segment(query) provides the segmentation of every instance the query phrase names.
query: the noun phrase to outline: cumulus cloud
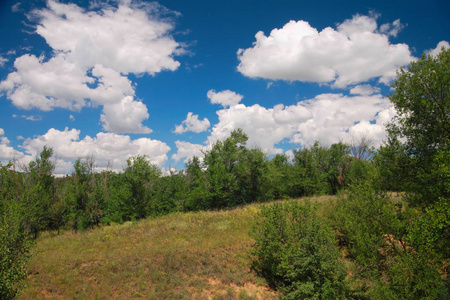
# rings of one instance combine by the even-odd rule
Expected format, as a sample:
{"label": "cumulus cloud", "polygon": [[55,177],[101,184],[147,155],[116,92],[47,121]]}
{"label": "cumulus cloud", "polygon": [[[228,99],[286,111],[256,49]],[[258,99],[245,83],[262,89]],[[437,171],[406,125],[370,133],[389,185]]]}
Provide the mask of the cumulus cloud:
{"label": "cumulus cloud", "polygon": [[31,159],[31,156],[28,155],[28,156],[21,152],[16,150],[10,145],[10,141],[5,135],[5,133],[4,129],[0,128],[0,163],[5,164],[9,162],[14,160],[23,163],[27,164]]}
{"label": "cumulus cloud", "polygon": [[389,36],[391,36],[396,37],[401,30],[405,27],[402,23],[401,25],[400,19],[398,19],[391,23],[387,23],[380,26],[380,32]]}
{"label": "cumulus cloud", "polygon": [[52,128],[43,135],[26,139],[23,144],[23,147],[27,153],[33,157],[39,154],[44,146],[52,147],[56,157],[66,166],[78,158],[94,157],[98,168],[106,168],[109,162],[115,170],[122,170],[126,165],[126,159],[132,156],[141,155],[148,155],[151,163],[153,163],[160,167],[164,166],[168,159],[167,154],[171,149],[166,143],[148,138],[142,138],[133,140],[127,135],[121,135],[113,133],[99,133],[94,137],[86,136],[80,140],[80,130],[66,128],[62,131]]}
{"label": "cumulus cloud", "polygon": [[267,155],[271,155],[284,152],[277,146],[281,143],[299,144],[303,146],[313,145],[316,140],[327,146],[339,142],[351,142],[353,137],[365,136],[372,141],[374,146],[378,147],[385,138],[385,124],[390,121],[396,112],[388,99],[377,93],[379,89],[368,86],[354,87],[354,96],[346,96],[342,94],[322,94],[310,99],[301,101],[296,104],[287,106],[279,104],[271,108],[267,108],[257,104],[250,106],[238,104],[217,111],[218,123],[214,125],[209,136],[203,146],[182,141],[176,141],[177,152],[171,156],[176,162],[184,158],[188,159],[195,155],[201,155],[201,149],[207,149],[217,141],[226,139],[233,130],[240,128],[248,135],[248,146],[262,149]]}
{"label": "cumulus cloud", "polygon": [[[176,70],[180,64],[172,56],[183,53],[183,47],[169,35],[174,26],[167,19],[163,20],[159,15],[170,13],[167,9],[157,4],[137,1],[117,1],[117,7],[105,4],[98,4],[95,10],[87,11],[74,4],[64,4],[53,0],[49,0],[46,8],[34,11],[29,15],[30,19],[37,22],[36,33],[43,37],[53,50],[52,55],[49,59],[28,54],[19,57],[14,61],[15,72],[10,73],[4,81],[0,82],[0,91],[4,91],[13,104],[22,109],[37,108],[44,111],[48,111],[58,107],[73,110],[79,110],[86,106],[104,106],[101,120],[104,129],[118,133],[148,133],[152,131],[140,123],[149,117],[146,104],[133,98],[135,94],[134,87],[126,75],[130,73],[138,74],[147,73],[153,75],[164,70]],[[136,114],[129,117],[128,113]]]}
{"label": "cumulus cloud", "polygon": [[122,99],[119,103],[109,104],[103,106],[103,113],[100,118],[104,130],[116,133],[151,133],[152,130],[141,123],[150,117],[146,105],[139,101],[135,101],[131,95]]}
{"label": "cumulus cloud", "polygon": [[365,85],[358,85],[350,89],[350,94],[360,95],[367,96],[380,92],[380,88],[376,87],[367,84]]}
{"label": "cumulus cloud", "polygon": [[202,119],[204,120],[199,120],[198,115],[192,115],[194,114],[190,111],[187,115],[186,120],[183,121],[182,124],[176,126],[174,131],[172,132],[179,134],[189,131],[196,132],[194,133],[199,133],[205,131],[209,128],[210,124],[209,120],[206,118]]}
{"label": "cumulus cloud", "polygon": [[219,122],[213,128],[208,140],[209,144],[225,139],[234,129],[242,128],[249,138],[248,144],[253,147],[258,147],[268,154],[275,154],[283,151],[275,146],[281,142],[287,141],[293,143],[304,145],[311,145],[316,141],[329,145],[341,141],[346,141],[355,133],[364,133],[368,138],[372,139],[375,145],[379,145],[384,138],[384,124],[392,118],[395,112],[389,101],[380,95],[352,96],[345,96],[341,94],[321,94],[312,99],[299,102],[295,105],[287,106],[280,104],[270,108],[266,108],[259,105],[246,106],[242,104],[218,111]]}
{"label": "cumulus cloud", "polygon": [[383,27],[385,33],[379,31],[375,17],[357,15],[350,19],[345,21],[335,29],[328,27],[319,32],[308,23],[304,21],[291,21],[279,29],[273,29],[268,37],[261,31],[255,35],[256,40],[251,48],[245,49],[239,49],[237,53],[240,63],[237,68],[243,75],[253,78],[261,78],[273,80],[302,81],[307,82],[330,83],[336,87],[343,88],[349,85],[365,82],[372,78],[379,78],[380,82],[387,83],[395,76],[395,72],[399,67],[407,64],[415,58],[410,55],[409,47],[405,44],[390,44],[388,37],[400,29],[402,23],[395,21],[391,25]]}
{"label": "cumulus cloud", "polygon": [[99,11],[86,11],[74,4],[65,4],[52,0],[48,0],[48,8],[34,11],[32,15],[40,19],[36,30],[54,50],[62,51],[70,54],[71,59],[78,65],[86,68],[99,64],[125,74],[130,73],[145,73],[154,74],[166,70],[175,70],[179,67],[180,63],[174,60],[172,56],[183,51],[179,44],[168,34],[174,27],[169,23],[158,20],[158,15],[163,8],[157,4],[147,4],[134,1],[120,1],[117,8],[105,4]]}
{"label": "cumulus cloud", "polygon": [[207,96],[211,103],[215,104],[219,104],[223,106],[223,107],[227,107],[236,105],[242,100],[243,96],[234,92],[229,90],[225,90],[220,92],[216,92],[215,90],[210,90],[207,92]]}
{"label": "cumulus cloud", "polygon": [[431,49],[427,51],[426,50],[427,54],[434,56],[438,55],[442,50],[442,46],[443,47],[449,50],[450,46],[449,42],[445,41],[440,41],[435,49]]}
{"label": "cumulus cloud", "polygon": [[204,146],[199,144],[195,144],[183,141],[177,141],[175,142],[177,149],[177,153],[174,154],[170,157],[176,162],[177,162],[184,158],[185,158],[184,162],[186,163],[188,160],[194,156],[196,156],[203,159],[203,155],[202,150],[206,147]]}
{"label": "cumulus cloud", "polygon": [[313,117],[307,121],[298,125],[297,132],[290,138],[291,142],[298,143],[304,145],[312,145],[316,140],[326,145],[341,141],[348,142],[354,132],[364,133],[367,137],[373,141],[374,145],[379,146],[383,139],[385,134],[384,125],[387,122],[395,115],[395,111],[388,99],[385,98],[378,94],[370,96],[355,96],[351,97],[338,94],[323,94],[311,99],[297,103],[307,108],[312,113]]}

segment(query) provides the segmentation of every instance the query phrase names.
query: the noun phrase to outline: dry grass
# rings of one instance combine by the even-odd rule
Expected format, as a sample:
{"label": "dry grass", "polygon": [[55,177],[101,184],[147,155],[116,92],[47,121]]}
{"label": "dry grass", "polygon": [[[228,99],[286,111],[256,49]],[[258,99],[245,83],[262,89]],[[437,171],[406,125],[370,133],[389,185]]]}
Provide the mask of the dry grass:
{"label": "dry grass", "polygon": [[[38,239],[29,268],[29,275],[26,281],[27,286],[20,295],[18,299],[132,299],[136,298],[151,299],[279,299],[278,293],[269,289],[261,279],[250,269],[251,261],[248,253],[253,241],[248,234],[253,219],[258,209],[258,205],[249,205],[238,209],[213,212],[177,213],[158,218],[144,220],[134,223],[129,222],[119,225],[106,226],[77,234],[67,231],[59,235],[45,234]],[[330,197],[311,198],[313,202],[327,202]]]}
{"label": "dry grass", "polygon": [[78,234],[68,231],[58,236],[44,235],[38,240],[30,266],[27,287],[20,295],[19,299],[131,299],[135,298],[154,299],[275,299],[278,295],[267,288],[249,268],[250,262],[248,250],[252,242],[248,235],[250,223],[257,210],[257,206],[250,206],[240,209],[217,212],[182,213],[172,214],[164,217],[119,225],[107,226]]}

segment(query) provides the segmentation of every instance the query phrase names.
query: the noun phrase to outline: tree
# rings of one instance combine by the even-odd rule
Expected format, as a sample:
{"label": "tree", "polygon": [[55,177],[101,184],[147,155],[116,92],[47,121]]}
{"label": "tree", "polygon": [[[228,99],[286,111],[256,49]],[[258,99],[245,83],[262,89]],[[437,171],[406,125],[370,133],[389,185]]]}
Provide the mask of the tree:
{"label": "tree", "polygon": [[148,215],[153,214],[152,210],[153,210],[152,198],[155,192],[155,186],[162,173],[157,166],[150,163],[148,156],[144,155],[142,156],[138,156],[132,157],[127,160],[127,167],[124,172],[125,180],[130,191],[131,197],[128,199],[123,199],[125,204],[128,208],[129,211],[126,219],[131,220],[144,218]]}
{"label": "tree", "polygon": [[416,62],[412,62],[406,69],[402,68],[397,74],[397,78],[391,86],[396,90],[388,96],[396,109],[398,115],[390,125],[389,130],[399,134],[406,139],[405,146],[407,151],[412,155],[419,157],[423,157],[431,155],[439,148],[448,144],[450,137],[450,49],[443,49],[441,53],[436,56],[424,55]]}
{"label": "tree", "polygon": [[186,166],[186,175],[187,187],[188,191],[184,205],[184,210],[188,211],[192,210],[196,210],[207,209],[209,206],[209,200],[210,196],[208,188],[208,183],[205,172],[202,171],[202,166],[199,158],[195,156],[187,161]]}
{"label": "tree", "polygon": [[71,177],[72,183],[69,187],[69,191],[66,204],[68,207],[69,213],[69,217],[72,222],[73,227],[75,231],[98,225],[103,215],[102,207],[105,196],[104,186],[101,177],[94,172],[94,165],[95,161],[93,157],[89,157],[85,159],[78,158],[74,165],[74,172]]}
{"label": "tree", "polygon": [[[426,55],[397,72],[397,78],[392,85],[394,92],[390,94],[389,98],[394,105],[398,114],[387,127],[388,133],[388,139],[386,144],[382,146],[377,157],[377,162],[382,176],[387,176],[389,180],[396,180],[395,184],[400,185],[406,192],[405,198],[411,209],[410,222],[405,239],[409,246],[414,250],[416,261],[422,261],[421,266],[433,266],[435,273],[441,273],[440,278],[444,278],[447,296],[450,296],[450,281],[447,267],[450,262],[450,188],[449,184],[450,132],[450,49],[443,49],[437,56]],[[410,290],[418,291],[433,276],[425,275],[412,285]]]}
{"label": "tree", "polygon": [[416,206],[426,206],[433,203],[441,196],[450,197],[449,193],[445,189],[445,183],[434,176],[433,161],[437,153],[448,146],[450,141],[450,49],[442,49],[441,53],[436,56],[424,55],[417,61],[412,63],[405,69],[401,68],[392,86],[395,91],[388,96],[394,105],[398,114],[388,126],[388,130],[390,142],[387,147],[394,146],[398,148],[397,141],[400,138],[403,151],[409,159],[403,161],[402,170],[410,175],[406,188],[416,195],[409,201]]}
{"label": "tree", "polygon": [[25,225],[32,234],[36,239],[40,231],[50,229],[52,221],[51,208],[54,203],[55,198],[54,179],[52,174],[55,167],[55,163],[51,159],[54,149],[44,146],[40,154],[35,160],[30,162],[27,167],[23,167],[25,174],[22,174],[23,184],[22,197],[27,206],[27,216],[25,220]]}
{"label": "tree", "polygon": [[19,182],[16,172],[11,170],[12,162],[4,166],[0,163],[0,299],[14,299],[21,287],[21,282],[27,275],[26,266],[29,256],[29,252],[33,242],[29,234],[24,225],[24,219],[27,215],[26,211],[29,207],[22,201]]}
{"label": "tree", "polygon": [[348,295],[348,290],[345,280],[344,264],[340,259],[339,249],[335,245],[335,235],[331,230],[319,217],[309,201],[302,203],[294,200],[283,204],[278,203],[268,206],[262,205],[256,217],[250,234],[255,240],[255,244],[251,252],[253,256],[255,269],[265,278],[271,286],[282,291],[285,299],[345,299]]}

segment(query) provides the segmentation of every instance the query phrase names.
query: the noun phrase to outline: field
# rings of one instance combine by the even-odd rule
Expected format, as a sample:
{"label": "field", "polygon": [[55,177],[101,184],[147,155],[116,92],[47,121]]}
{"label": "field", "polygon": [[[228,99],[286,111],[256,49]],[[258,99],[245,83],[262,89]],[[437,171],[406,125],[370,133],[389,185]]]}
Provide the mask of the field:
{"label": "field", "polygon": [[[44,233],[38,240],[33,250],[33,257],[29,265],[29,274],[25,287],[18,299],[131,299],[135,298],[152,299],[279,299],[279,294],[268,288],[263,279],[259,278],[251,268],[251,260],[248,251],[253,242],[248,233],[253,219],[258,209],[258,205],[249,205],[245,207],[222,211],[171,214],[163,217],[102,227],[76,234],[71,231],[65,231],[59,235]],[[321,202],[327,201],[327,197],[312,199]]]}

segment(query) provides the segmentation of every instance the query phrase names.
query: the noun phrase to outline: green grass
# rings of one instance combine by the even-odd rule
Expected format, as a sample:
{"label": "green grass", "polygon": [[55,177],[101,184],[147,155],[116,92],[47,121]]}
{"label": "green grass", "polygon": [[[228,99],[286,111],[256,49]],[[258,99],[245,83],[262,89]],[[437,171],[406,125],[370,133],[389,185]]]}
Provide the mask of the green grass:
{"label": "green grass", "polygon": [[[33,256],[29,265],[29,275],[26,281],[26,288],[19,294],[19,299],[200,299],[279,299],[280,295],[275,291],[269,289],[262,278],[258,277],[251,268],[251,259],[248,251],[254,241],[249,236],[250,226],[260,206],[256,204],[230,210],[189,213],[177,213],[157,218],[102,227],[76,234],[71,231],[66,231],[59,235],[48,233],[42,234],[33,250]],[[315,197],[311,201],[327,205],[333,197]]]}
{"label": "green grass", "polygon": [[132,299],[136,298],[151,299],[278,299],[278,294],[265,286],[263,281],[250,269],[251,262],[248,251],[253,242],[248,235],[251,221],[258,209],[256,204],[241,208],[225,211],[189,213],[177,213],[158,218],[107,226],[76,234],[70,231],[64,232],[60,235],[42,234],[33,250],[33,257],[29,265],[29,275],[26,281],[27,286],[20,295],[18,299]]}

